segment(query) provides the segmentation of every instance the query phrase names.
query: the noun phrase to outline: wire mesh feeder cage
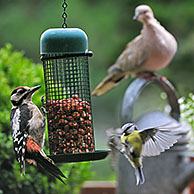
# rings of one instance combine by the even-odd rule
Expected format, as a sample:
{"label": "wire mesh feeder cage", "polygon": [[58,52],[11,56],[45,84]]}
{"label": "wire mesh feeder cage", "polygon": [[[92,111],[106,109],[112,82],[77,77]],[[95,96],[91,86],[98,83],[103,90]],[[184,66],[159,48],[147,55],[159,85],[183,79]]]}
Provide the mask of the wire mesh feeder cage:
{"label": "wire mesh feeder cage", "polygon": [[93,55],[88,50],[88,40],[86,34],[82,30],[75,28],[60,28],[56,29],[51,29],[47,30],[41,35],[40,48],[41,59],[43,63],[44,75],[46,94],[46,103],[49,144],[51,158],[56,162],[73,162],[104,159],[107,155],[109,150],[101,150],[95,151],[95,145],[93,125],[92,119],[91,100],[89,76],[89,72],[88,57]]}

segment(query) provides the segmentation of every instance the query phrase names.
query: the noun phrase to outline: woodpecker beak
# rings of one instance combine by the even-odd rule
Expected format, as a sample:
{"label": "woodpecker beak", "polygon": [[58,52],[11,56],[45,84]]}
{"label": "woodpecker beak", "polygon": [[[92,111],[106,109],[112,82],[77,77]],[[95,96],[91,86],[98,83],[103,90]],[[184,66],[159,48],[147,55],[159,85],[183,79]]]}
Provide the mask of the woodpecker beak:
{"label": "woodpecker beak", "polygon": [[40,84],[39,86],[37,86],[30,88],[28,93],[32,94],[31,95],[38,90],[41,86]]}

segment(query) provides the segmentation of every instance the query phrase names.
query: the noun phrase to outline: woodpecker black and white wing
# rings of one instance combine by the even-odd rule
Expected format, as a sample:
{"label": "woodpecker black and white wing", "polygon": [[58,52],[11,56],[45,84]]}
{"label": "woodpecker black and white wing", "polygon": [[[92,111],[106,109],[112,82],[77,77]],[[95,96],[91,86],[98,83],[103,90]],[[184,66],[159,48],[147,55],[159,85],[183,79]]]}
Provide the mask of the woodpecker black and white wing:
{"label": "woodpecker black and white wing", "polygon": [[[28,135],[28,131],[29,127],[28,122],[32,116],[32,115],[26,104],[23,104],[23,105],[15,109],[14,107],[11,111],[11,125],[13,142],[14,146],[14,150],[16,155],[16,158],[20,165],[21,174],[25,168],[25,158],[26,144]],[[24,172],[25,174],[25,171]]]}
{"label": "woodpecker black and white wing", "polygon": [[12,108],[11,111],[10,115],[11,127],[11,131],[12,129],[11,134],[13,134],[13,129],[14,117],[16,110],[16,108]]}
{"label": "woodpecker black and white wing", "polygon": [[183,130],[182,130],[180,125],[179,124],[171,126],[172,125],[164,125],[159,127],[153,128],[149,128],[144,130],[140,132],[140,135],[143,141],[142,154],[142,156],[154,156],[158,155],[173,146],[178,140],[181,137]]}

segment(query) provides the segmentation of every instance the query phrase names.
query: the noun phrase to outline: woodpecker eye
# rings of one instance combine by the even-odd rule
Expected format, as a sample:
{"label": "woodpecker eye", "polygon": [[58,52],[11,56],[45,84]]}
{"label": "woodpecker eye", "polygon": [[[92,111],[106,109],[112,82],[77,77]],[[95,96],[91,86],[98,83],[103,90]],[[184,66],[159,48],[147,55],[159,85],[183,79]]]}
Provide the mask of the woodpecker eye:
{"label": "woodpecker eye", "polygon": [[21,88],[17,90],[17,94],[21,94],[25,92],[26,91],[22,88]]}

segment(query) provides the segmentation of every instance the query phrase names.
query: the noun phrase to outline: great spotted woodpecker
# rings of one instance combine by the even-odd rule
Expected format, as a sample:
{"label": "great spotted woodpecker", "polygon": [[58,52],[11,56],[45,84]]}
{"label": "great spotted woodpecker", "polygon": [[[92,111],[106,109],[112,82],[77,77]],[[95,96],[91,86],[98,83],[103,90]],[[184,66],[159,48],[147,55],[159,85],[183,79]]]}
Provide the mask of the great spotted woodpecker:
{"label": "great spotted woodpecker", "polygon": [[25,161],[36,166],[37,165],[42,167],[65,184],[61,177],[66,178],[59,168],[55,165],[54,161],[47,156],[42,149],[44,144],[45,134],[45,118],[36,105],[32,101],[32,97],[35,91],[36,91],[42,86],[37,86],[30,88],[26,86],[22,86],[14,89],[11,94],[11,100],[12,106],[10,120],[11,118],[11,125],[13,141],[14,150],[16,155],[16,158],[20,165],[21,174],[25,173]]}

